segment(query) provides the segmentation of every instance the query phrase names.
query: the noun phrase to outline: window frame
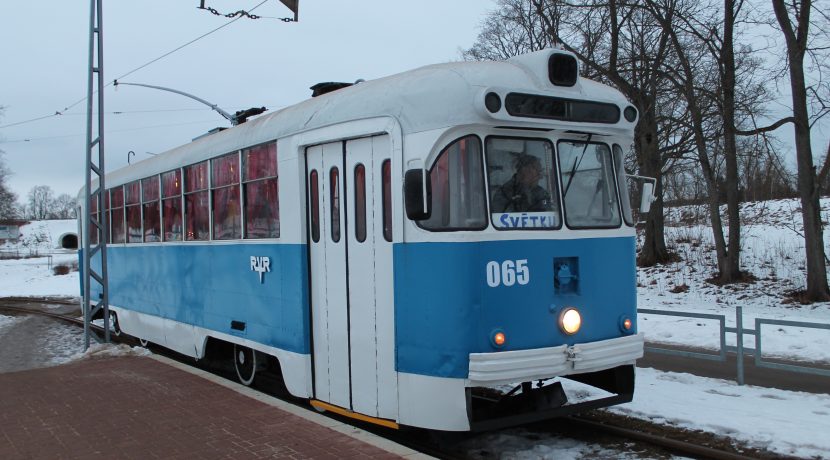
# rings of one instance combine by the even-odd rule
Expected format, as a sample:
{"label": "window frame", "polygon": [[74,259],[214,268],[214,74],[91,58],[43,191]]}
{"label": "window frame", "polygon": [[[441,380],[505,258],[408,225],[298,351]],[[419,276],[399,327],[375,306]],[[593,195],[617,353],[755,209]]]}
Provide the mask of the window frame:
{"label": "window frame", "polygon": [[[561,185],[561,197],[563,216],[563,220],[568,229],[577,230],[609,230],[618,229],[624,226],[621,205],[619,197],[619,186],[614,165],[613,151],[612,144],[605,142],[580,140],[571,138],[558,138],[556,144],[557,161],[559,162],[560,179],[563,183]],[[562,160],[560,155],[559,144],[563,142],[568,142],[581,143],[591,145],[603,145],[608,148],[609,163],[611,167],[612,174],[614,181],[616,203],[619,216],[619,223],[615,226],[573,226],[568,223],[567,216],[568,213],[565,199],[564,180],[561,176],[563,168],[561,164]]]}
{"label": "window frame", "polygon": [[358,243],[364,243],[367,238],[367,205],[366,182],[366,166],[362,163],[357,163],[353,169],[354,185],[353,184],[354,194],[354,217],[355,239]]}
{"label": "window frame", "polygon": [[[125,244],[143,244],[144,240],[143,227],[143,218],[142,191],[141,186],[142,178],[123,183],[124,191],[124,208],[125,230]],[[127,211],[131,208],[138,208],[138,216],[140,235],[138,241],[131,241],[129,212]],[[128,200],[128,188],[133,184],[137,184],[137,197],[134,203]]]}
{"label": "window frame", "polygon": [[[161,180],[159,174],[155,174],[140,179],[141,187],[142,231],[142,243],[158,243],[162,242],[162,237],[161,233],[162,229],[161,212]],[[156,208],[156,215],[158,226],[157,241],[148,241],[147,238],[146,227],[148,215],[146,209],[149,205],[151,207],[155,204]],[[146,199],[146,192],[152,189],[145,186],[145,182],[151,182],[154,180],[156,181],[156,185],[155,189],[156,197],[155,199]]]}
{"label": "window frame", "polygon": [[[469,138],[474,139],[478,142],[481,165],[481,182],[483,187],[484,199],[485,204],[484,209],[485,213],[489,215],[489,198],[487,195],[487,179],[485,158],[484,145],[480,135],[475,133],[469,133],[460,136],[444,144],[438,151],[432,161],[428,174],[431,178],[433,170],[437,167],[439,158],[447,151],[447,149],[463,139]],[[490,225],[490,220],[486,215],[482,227],[448,227],[436,229],[428,228],[423,225],[424,220],[415,221],[416,226],[421,229],[430,232],[440,233],[453,232],[469,232],[486,230]],[[436,210],[431,209],[432,213]],[[433,188],[433,197],[434,195],[434,186]]]}
{"label": "window frame", "polygon": [[[110,197],[109,218],[108,224],[109,226],[110,244],[126,244],[127,239],[126,236],[126,206],[124,186],[123,185],[119,185],[107,190]],[[115,241],[115,228],[112,226],[114,221],[113,217],[115,210],[120,210],[121,217],[120,222],[122,233],[122,237],[121,241]],[[121,190],[121,197],[120,206],[114,206],[115,203],[113,197],[117,190]]]}
{"label": "window frame", "polygon": [[[239,150],[240,160],[240,194],[242,218],[242,239],[249,240],[278,240],[281,236],[280,200],[279,185],[279,153],[277,140],[271,141],[249,146]],[[247,185],[252,184],[260,185],[272,180],[275,182],[276,192],[276,236],[258,237],[252,237],[248,236],[248,211],[247,213],[248,200]],[[275,175],[260,177],[253,179],[247,179],[245,156],[246,152],[261,147],[268,146],[273,144],[274,152],[274,162]]]}
{"label": "window frame", "polygon": [[[160,191],[160,209],[161,223],[160,227],[161,233],[161,243],[167,243],[174,242],[179,243],[185,241],[185,226],[184,181],[184,167],[180,167],[159,173]],[[165,210],[165,202],[176,200],[177,198],[179,202],[179,208],[180,220],[179,224],[180,228],[179,239],[168,239],[165,224],[166,215]],[[165,175],[178,172],[179,186],[179,190],[178,195],[165,196],[164,179]]]}
{"label": "window frame", "polygon": [[[487,135],[484,140],[484,144],[483,153],[485,161],[484,165],[485,175],[487,180],[486,185],[488,218],[493,229],[500,231],[554,231],[562,229],[565,221],[564,208],[559,170],[558,150],[556,148],[556,143],[549,138],[539,137],[527,137],[508,135]],[[491,209],[491,198],[489,189],[490,185],[489,181],[490,177],[487,173],[489,166],[487,143],[490,138],[501,139],[509,139],[527,141],[540,141],[547,142],[551,149],[552,159],[552,165],[553,183],[551,184],[555,191],[558,208],[558,225],[553,227],[503,228],[496,226],[493,222],[493,213]]]}
{"label": "window frame", "polygon": [[[241,154],[241,150],[236,150],[209,159],[209,192],[210,199],[209,203],[210,219],[210,241],[229,241],[242,240],[244,232],[244,217],[242,193],[242,187]],[[216,201],[214,194],[218,191],[231,190],[235,187],[237,188],[237,197],[239,233],[233,235],[229,238],[216,238],[216,219],[215,215]],[[214,185],[215,178],[214,175],[214,163],[226,158],[235,157],[235,163],[237,170],[237,177],[235,182],[219,186]],[[228,200],[224,204],[233,202],[233,200]],[[224,212],[229,213],[229,211]]]}
{"label": "window frame", "polygon": [[[211,164],[210,159],[205,159],[182,167],[182,211],[183,215],[182,228],[182,242],[191,242],[198,243],[212,240],[212,196],[210,184],[211,170]],[[188,218],[187,201],[188,195],[196,195],[204,193],[207,197],[207,237],[205,238],[188,238]],[[204,188],[198,188],[188,191],[190,186],[187,174],[187,169],[202,164],[206,164],[205,173],[205,183]]]}

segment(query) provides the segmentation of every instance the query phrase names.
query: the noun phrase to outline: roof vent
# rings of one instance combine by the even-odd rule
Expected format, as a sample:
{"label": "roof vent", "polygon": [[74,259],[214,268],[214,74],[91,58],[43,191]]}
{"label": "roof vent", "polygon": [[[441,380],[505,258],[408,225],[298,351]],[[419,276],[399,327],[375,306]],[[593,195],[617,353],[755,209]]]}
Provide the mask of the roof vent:
{"label": "roof vent", "polygon": [[352,83],[338,82],[322,82],[309,87],[312,91],[312,97],[315,97],[353,85]]}

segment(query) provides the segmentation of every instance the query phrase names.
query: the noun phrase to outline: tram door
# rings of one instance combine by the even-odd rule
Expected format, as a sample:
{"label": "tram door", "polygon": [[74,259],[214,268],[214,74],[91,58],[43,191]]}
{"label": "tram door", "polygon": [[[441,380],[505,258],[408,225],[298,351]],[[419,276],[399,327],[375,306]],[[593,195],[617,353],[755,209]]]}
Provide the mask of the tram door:
{"label": "tram door", "polygon": [[397,382],[394,366],[394,333],[392,271],[390,157],[391,147],[389,136],[384,135],[310,147],[307,151],[308,218],[309,232],[315,397],[319,400],[371,416],[393,419],[397,418]]}

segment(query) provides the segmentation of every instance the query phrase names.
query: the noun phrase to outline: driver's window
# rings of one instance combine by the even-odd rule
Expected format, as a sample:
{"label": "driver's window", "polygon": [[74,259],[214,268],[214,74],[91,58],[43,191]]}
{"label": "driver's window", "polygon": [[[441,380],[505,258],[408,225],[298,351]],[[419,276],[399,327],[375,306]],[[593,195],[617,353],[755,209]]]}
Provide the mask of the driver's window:
{"label": "driver's window", "polygon": [[570,228],[615,228],[621,226],[621,221],[610,148],[605,144],[580,142],[582,141],[559,141],[558,148],[566,222]]}
{"label": "driver's window", "polygon": [[538,229],[560,228],[561,222],[552,143],[546,140],[496,137],[488,137],[486,143],[491,219],[495,228],[503,230]]}

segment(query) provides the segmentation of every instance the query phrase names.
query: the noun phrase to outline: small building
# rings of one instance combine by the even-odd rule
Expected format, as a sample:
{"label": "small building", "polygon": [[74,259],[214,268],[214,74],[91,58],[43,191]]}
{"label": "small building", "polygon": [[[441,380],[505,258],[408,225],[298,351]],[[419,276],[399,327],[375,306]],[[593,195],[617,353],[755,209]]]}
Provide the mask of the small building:
{"label": "small building", "polygon": [[3,244],[7,242],[17,242],[21,234],[19,229],[30,222],[23,220],[0,220],[0,244]]}

